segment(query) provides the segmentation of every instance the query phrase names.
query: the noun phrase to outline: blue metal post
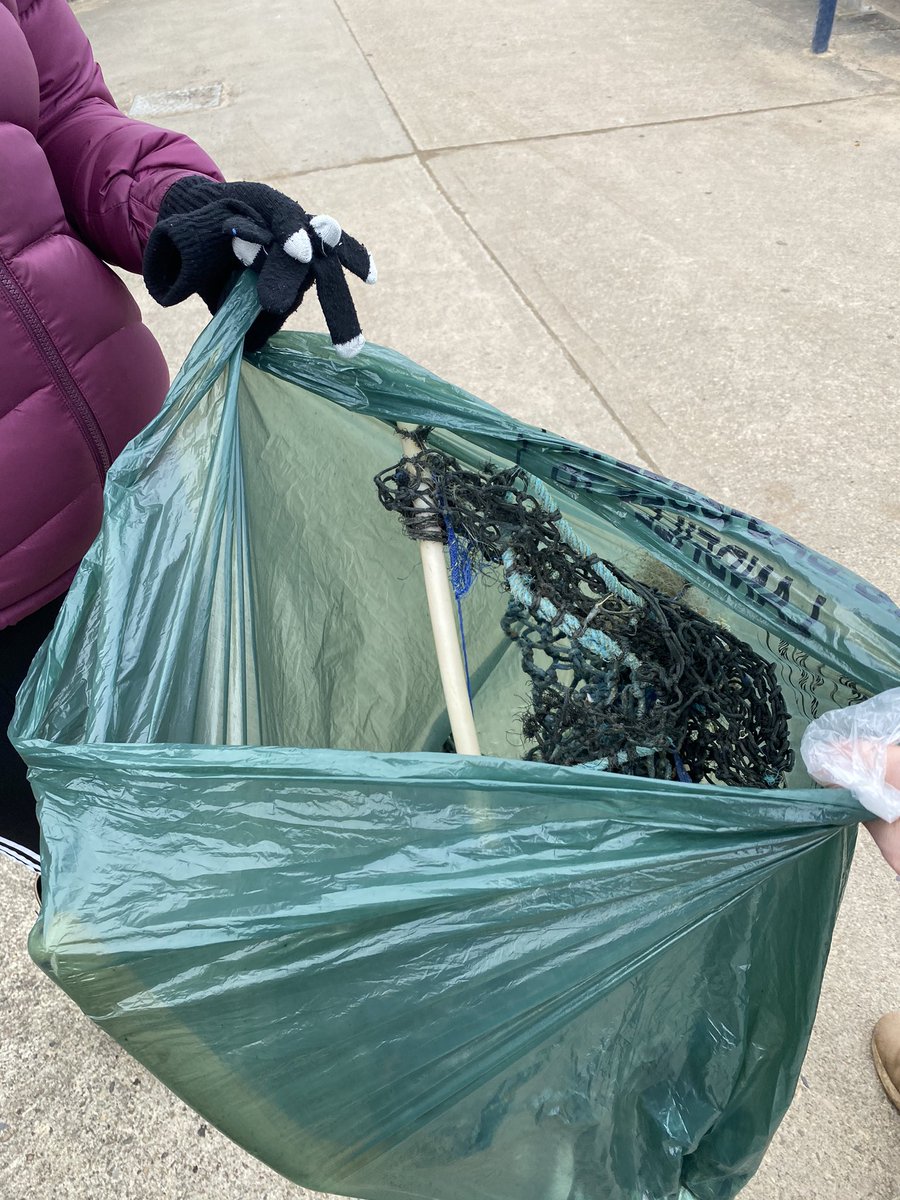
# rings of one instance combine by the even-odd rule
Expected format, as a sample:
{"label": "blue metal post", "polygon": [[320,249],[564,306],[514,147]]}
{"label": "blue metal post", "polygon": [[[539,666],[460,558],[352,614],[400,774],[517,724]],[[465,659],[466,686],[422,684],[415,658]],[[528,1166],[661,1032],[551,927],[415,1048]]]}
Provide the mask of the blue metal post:
{"label": "blue metal post", "polygon": [[837,0],[819,0],[819,8],[812,43],[812,52],[818,54],[824,53],[828,48],[836,12]]}

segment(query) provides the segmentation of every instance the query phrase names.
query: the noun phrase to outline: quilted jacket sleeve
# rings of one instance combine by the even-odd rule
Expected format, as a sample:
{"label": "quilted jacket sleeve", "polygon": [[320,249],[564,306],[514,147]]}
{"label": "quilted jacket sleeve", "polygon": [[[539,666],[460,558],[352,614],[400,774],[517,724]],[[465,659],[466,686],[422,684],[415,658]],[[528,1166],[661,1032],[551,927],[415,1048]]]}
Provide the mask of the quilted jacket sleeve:
{"label": "quilted jacket sleeve", "polygon": [[19,22],[31,48],[39,73],[41,106],[38,139],[49,161],[69,221],[102,258],[139,274],[144,247],[166,190],[178,178],[186,174],[203,174],[220,181],[222,177],[213,161],[188,137],[127,118],[117,107],[106,86],[87,39],[65,0],[19,0]]}

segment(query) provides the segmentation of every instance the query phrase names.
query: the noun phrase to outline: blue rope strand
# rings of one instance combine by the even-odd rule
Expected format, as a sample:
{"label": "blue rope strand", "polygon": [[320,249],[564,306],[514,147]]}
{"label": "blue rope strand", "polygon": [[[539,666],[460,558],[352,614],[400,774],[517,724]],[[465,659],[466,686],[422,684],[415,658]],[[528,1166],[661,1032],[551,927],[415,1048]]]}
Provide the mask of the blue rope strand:
{"label": "blue rope strand", "polygon": [[444,511],[444,520],[447,533],[447,542],[450,565],[450,578],[454,594],[458,600],[467,594],[471,588],[474,581],[474,576],[471,557],[466,547],[456,534],[449,517],[449,513]]}
{"label": "blue rope strand", "polygon": [[473,697],[461,600],[470,590],[474,581],[474,575],[471,558],[468,549],[455,532],[446,506],[442,501],[443,515],[445,524],[450,567],[450,579],[456,603],[461,647],[470,706],[473,702]]}
{"label": "blue rope strand", "polygon": [[[644,606],[643,598],[636,594],[619,580],[598,560],[592,564],[592,568],[611,593],[618,595],[628,603],[639,608]],[[592,557],[591,549],[576,532],[569,522],[560,514],[557,521],[557,527],[563,541],[585,559]],[[539,478],[529,475],[528,480],[529,486],[542,509],[549,513],[559,512],[559,508],[554,502],[548,488]]]}
{"label": "blue rope strand", "polygon": [[691,783],[692,781],[686,770],[683,760],[677,751],[673,750],[672,755],[678,780],[683,783]]}
{"label": "blue rope strand", "polygon": [[467,648],[462,610],[461,599],[457,597],[456,602],[460,635],[461,648],[463,659],[468,693],[470,702],[470,707],[473,703],[473,697],[467,652]]}

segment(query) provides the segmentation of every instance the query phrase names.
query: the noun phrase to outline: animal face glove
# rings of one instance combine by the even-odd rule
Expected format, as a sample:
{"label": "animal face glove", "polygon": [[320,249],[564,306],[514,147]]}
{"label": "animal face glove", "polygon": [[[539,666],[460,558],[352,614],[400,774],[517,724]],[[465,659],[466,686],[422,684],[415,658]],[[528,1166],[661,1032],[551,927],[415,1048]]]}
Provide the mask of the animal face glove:
{"label": "animal face glove", "polygon": [[308,214],[297,202],[265,184],[248,182],[219,183],[202,176],[185,176],[168,189],[146,246],[143,263],[144,280],[152,297],[163,306],[175,305],[196,292],[214,313],[224,299],[227,285],[235,266],[235,258],[258,273],[258,297],[263,310],[247,334],[244,344],[249,351],[259,349],[297,307],[313,284],[337,353],[350,358],[365,344],[344,271],[349,271],[372,285],[376,280],[376,269],[366,247],[346,233],[332,217]]}

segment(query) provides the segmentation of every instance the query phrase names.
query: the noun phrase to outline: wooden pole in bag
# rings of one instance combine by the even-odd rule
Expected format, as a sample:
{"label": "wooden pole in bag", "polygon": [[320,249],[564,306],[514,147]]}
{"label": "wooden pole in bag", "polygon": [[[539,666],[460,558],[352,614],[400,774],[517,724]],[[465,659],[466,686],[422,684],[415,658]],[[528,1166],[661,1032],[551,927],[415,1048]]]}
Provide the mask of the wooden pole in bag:
{"label": "wooden pole in bag", "polygon": [[[442,542],[418,540],[430,617],[441,680],[456,752],[460,754],[477,756],[481,754],[468,689],[465,668],[457,634],[455,605]],[[415,458],[421,448],[410,436],[401,436],[403,452],[407,458]],[[427,500],[415,501],[417,507],[428,508]],[[401,434],[411,432],[400,426]]]}

